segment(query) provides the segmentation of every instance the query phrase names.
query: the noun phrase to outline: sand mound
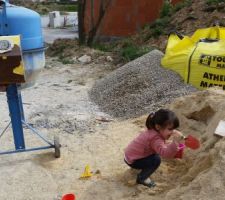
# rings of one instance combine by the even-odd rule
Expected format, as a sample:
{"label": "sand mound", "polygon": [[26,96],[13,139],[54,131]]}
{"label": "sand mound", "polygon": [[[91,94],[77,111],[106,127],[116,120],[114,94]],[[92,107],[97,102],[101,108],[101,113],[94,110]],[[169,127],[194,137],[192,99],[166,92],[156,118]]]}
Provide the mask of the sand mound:
{"label": "sand mound", "polygon": [[[169,106],[168,107],[177,113],[181,121],[181,126],[180,128],[186,135],[191,134],[198,137],[201,142],[201,148],[197,150],[191,150],[186,148],[184,158],[180,160],[164,161],[157,172],[153,176],[154,180],[158,183],[158,187],[150,192],[139,188],[139,197],[136,199],[143,199],[148,195],[154,195],[156,200],[157,199],[224,199],[225,185],[225,176],[224,172],[225,156],[225,139],[214,135],[214,132],[220,120],[225,120],[224,106],[225,92],[220,90],[210,90],[198,92],[192,95],[180,98]],[[129,183],[134,177],[133,172],[129,173],[125,172],[127,178],[125,182]],[[145,119],[145,117],[137,120],[138,124]]]}
{"label": "sand mound", "polygon": [[218,90],[210,90],[208,91],[203,91],[187,97],[183,97],[170,106],[178,115],[182,123],[181,130],[187,134],[192,134],[199,137],[201,141],[201,148],[196,151],[186,151],[186,157],[187,161],[185,170],[182,176],[176,182],[181,184],[177,188],[170,191],[167,195],[168,198],[182,196],[182,199],[224,199],[225,177],[223,166],[225,162],[225,139],[214,135],[214,132],[220,120],[225,120],[225,114],[224,109],[225,103],[224,101],[225,95],[224,91]]}
{"label": "sand mound", "polygon": [[[82,182],[82,189],[86,184],[88,187],[80,193],[82,199],[89,200],[93,199],[93,194],[95,199],[116,200],[118,199],[123,200],[132,199],[139,200],[152,199],[156,200],[173,199],[193,199],[220,200],[224,199],[225,185],[225,176],[223,167],[225,162],[225,139],[217,137],[213,133],[220,119],[225,119],[225,114],[223,110],[225,94],[222,90],[210,90],[194,93],[191,95],[182,97],[166,107],[174,110],[178,115],[181,121],[181,129],[186,135],[191,134],[199,138],[201,142],[201,147],[197,150],[191,150],[186,147],[183,159],[169,160],[163,160],[159,169],[153,174],[152,179],[157,183],[157,187],[150,189],[140,185],[136,185],[135,182],[137,171],[129,168],[123,161],[123,150],[128,143],[133,139],[143,127],[146,115],[135,119],[117,122],[113,122],[108,129],[100,133],[97,140],[92,135],[91,148],[89,144],[89,151],[95,153],[96,157],[91,167],[101,170],[101,176],[95,176],[90,180],[86,182]],[[105,144],[99,142],[100,138]]]}
{"label": "sand mound", "polygon": [[163,53],[157,50],[155,50],[135,60],[112,72],[102,79],[97,81],[90,92],[91,99],[95,102],[106,112],[116,117],[122,117],[127,118],[139,116],[142,114],[156,110],[161,106],[177,97],[182,96],[196,90],[190,86],[183,83],[179,75],[169,70],[160,67],[160,63]]}

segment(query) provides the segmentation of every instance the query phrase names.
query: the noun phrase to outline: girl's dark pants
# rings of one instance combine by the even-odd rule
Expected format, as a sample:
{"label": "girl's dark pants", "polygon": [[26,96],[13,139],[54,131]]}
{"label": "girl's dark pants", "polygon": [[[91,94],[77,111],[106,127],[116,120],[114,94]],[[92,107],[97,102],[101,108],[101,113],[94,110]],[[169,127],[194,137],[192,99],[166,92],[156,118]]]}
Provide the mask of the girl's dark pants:
{"label": "girl's dark pants", "polygon": [[155,172],[158,167],[160,166],[161,160],[160,156],[157,154],[153,154],[149,156],[141,159],[136,160],[134,163],[130,164],[129,164],[125,161],[131,168],[137,169],[141,169],[141,171],[138,175],[137,178],[137,182],[142,182]]}

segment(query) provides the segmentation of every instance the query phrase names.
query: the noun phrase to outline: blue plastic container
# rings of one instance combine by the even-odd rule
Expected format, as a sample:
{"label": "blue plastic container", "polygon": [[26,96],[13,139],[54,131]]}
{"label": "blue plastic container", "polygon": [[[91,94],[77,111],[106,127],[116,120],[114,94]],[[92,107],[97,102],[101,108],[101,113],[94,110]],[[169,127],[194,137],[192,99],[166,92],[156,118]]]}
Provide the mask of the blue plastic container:
{"label": "blue plastic container", "polygon": [[7,3],[6,6],[6,14],[7,18],[8,30],[9,35],[21,35],[21,45],[23,50],[27,50],[31,49],[42,48],[44,47],[44,45],[41,26],[41,20],[40,15],[36,12],[26,8],[22,7],[15,6]]}
{"label": "blue plastic container", "polygon": [[40,15],[36,12],[32,10],[22,7],[17,6],[10,4],[6,0],[4,5],[0,11],[1,35],[20,35],[21,39],[21,45],[23,53],[23,60],[25,67],[25,75],[26,83],[22,85],[22,88],[28,87],[33,85],[41,70],[45,65],[44,43],[42,34],[41,21]]}

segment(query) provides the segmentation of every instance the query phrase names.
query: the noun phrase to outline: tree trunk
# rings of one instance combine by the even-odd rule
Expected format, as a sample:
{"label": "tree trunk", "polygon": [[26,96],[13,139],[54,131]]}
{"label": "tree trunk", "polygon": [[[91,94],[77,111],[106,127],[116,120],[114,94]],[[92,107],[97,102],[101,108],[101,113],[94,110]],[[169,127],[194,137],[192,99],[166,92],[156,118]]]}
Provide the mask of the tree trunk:
{"label": "tree trunk", "polygon": [[[93,25],[91,30],[89,31],[87,40],[87,44],[88,46],[92,46],[94,40],[97,32],[101,23],[101,22],[104,17],[106,11],[110,4],[111,0],[109,0],[106,2],[106,0],[101,0],[100,5],[99,12],[99,16],[97,20],[96,24]],[[94,6],[92,5],[91,9],[92,9],[91,13],[93,13]],[[106,3],[104,3],[105,1]]]}
{"label": "tree trunk", "polygon": [[78,25],[79,41],[80,45],[84,44],[85,42],[86,37],[85,32],[84,24],[85,10],[86,4],[86,0],[78,0]]}

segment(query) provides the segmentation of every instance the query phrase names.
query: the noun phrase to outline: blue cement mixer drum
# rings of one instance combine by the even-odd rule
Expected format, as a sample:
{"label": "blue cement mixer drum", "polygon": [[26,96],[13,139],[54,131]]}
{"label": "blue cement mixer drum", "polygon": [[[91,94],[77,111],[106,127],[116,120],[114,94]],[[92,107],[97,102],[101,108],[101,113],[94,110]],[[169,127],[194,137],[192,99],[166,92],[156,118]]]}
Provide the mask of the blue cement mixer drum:
{"label": "blue cement mixer drum", "polygon": [[9,35],[20,35],[21,40],[22,56],[25,68],[25,80],[26,80],[25,84],[22,84],[22,88],[28,87],[32,85],[35,81],[38,75],[45,64],[44,43],[42,34],[41,23],[40,15],[36,12],[26,8],[17,6],[10,4],[6,1],[1,1],[4,5],[0,11],[0,18],[2,19],[0,23],[1,23],[0,32],[2,36]]}
{"label": "blue cement mixer drum", "polygon": [[8,27],[8,31],[10,35],[21,35],[21,42],[22,50],[30,50],[34,49],[43,48],[44,46],[42,33],[41,28],[41,22],[40,15],[34,11],[31,10],[23,7],[14,6],[7,3],[6,8],[6,14]]}

